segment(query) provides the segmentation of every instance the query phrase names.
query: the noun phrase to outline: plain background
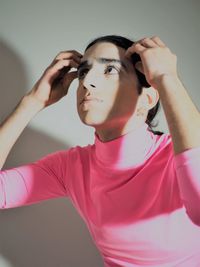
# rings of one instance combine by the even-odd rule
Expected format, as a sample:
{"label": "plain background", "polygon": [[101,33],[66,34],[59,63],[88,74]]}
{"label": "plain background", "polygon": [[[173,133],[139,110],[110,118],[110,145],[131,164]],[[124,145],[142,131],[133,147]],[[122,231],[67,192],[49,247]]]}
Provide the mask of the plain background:
{"label": "plain background", "polygon": [[[57,54],[61,51],[74,49],[82,53],[87,44],[93,39],[104,34],[116,34],[125,36],[135,41],[145,37],[159,36],[178,58],[178,70],[181,78],[190,96],[198,108],[200,107],[199,69],[200,55],[199,51],[200,1],[196,0],[106,0],[99,1],[95,0],[76,1],[58,0],[29,1],[25,0],[12,1],[8,0],[0,0],[0,32],[1,36],[0,49],[0,121],[2,122],[14,108],[25,93],[29,91],[45,69]],[[0,267],[88,267],[92,266],[99,267],[103,266],[103,262],[83,221],[68,199],[53,199],[29,206],[0,211]],[[12,168],[35,160],[51,152],[77,145],[86,145],[94,141],[94,131],[80,122],[76,110],[76,88],[78,83],[76,79],[72,84],[68,95],[56,104],[47,108],[35,116],[24,131],[10,153],[4,168]],[[169,132],[162,108],[157,117],[159,124],[156,129]]]}

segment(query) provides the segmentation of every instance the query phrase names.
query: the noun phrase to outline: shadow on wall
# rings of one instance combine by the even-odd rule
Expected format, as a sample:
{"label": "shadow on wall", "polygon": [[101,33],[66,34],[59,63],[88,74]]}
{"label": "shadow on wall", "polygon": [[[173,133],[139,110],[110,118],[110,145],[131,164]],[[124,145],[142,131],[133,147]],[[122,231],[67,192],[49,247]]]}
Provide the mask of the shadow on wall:
{"label": "shadow on wall", "polygon": [[[0,255],[9,262],[10,267],[55,267],[102,266],[102,260],[92,240],[85,224],[69,200],[61,198],[52,200],[44,201],[41,203],[23,207],[4,210],[0,211]],[[20,57],[4,41],[0,41],[0,54],[1,58],[0,65],[0,123],[11,113],[24,94],[27,86],[26,70]],[[45,134],[35,130],[28,126],[21,135],[12,149],[3,168],[6,169],[32,162],[52,152],[60,150],[66,149],[70,146]],[[9,266],[4,264],[4,267]]]}

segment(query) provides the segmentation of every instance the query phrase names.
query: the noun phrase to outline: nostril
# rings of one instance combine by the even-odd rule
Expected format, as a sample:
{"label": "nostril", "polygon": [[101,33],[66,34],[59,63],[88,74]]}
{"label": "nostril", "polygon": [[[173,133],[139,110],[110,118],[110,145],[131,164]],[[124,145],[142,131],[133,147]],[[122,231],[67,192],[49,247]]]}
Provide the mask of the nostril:
{"label": "nostril", "polygon": [[90,84],[87,86],[83,85],[84,89],[89,89],[89,87],[96,88],[96,86],[92,84]]}

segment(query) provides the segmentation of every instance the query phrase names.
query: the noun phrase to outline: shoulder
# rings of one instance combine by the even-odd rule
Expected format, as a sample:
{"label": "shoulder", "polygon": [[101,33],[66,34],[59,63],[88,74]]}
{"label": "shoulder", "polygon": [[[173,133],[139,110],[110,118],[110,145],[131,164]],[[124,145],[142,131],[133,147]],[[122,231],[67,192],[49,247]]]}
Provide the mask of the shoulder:
{"label": "shoulder", "polygon": [[59,151],[60,156],[70,161],[76,162],[77,161],[81,161],[79,160],[86,159],[92,153],[94,146],[94,145],[89,144],[85,146],[75,146],[68,149],[64,151]]}
{"label": "shoulder", "polygon": [[161,135],[157,135],[153,133],[152,134],[152,138],[154,138],[154,144],[152,153],[153,157],[159,157],[160,159],[164,159],[169,160],[167,159],[172,159],[174,155],[173,148],[172,138],[170,133],[164,133]]}
{"label": "shoulder", "polygon": [[68,161],[72,161],[74,162],[89,155],[90,154],[92,150],[94,145],[89,145],[91,144],[84,146],[76,146],[67,148],[62,150],[58,150],[50,153],[42,157],[35,162],[40,163],[44,163],[42,162],[48,163],[48,162],[52,164],[52,163],[56,164],[61,163]]}

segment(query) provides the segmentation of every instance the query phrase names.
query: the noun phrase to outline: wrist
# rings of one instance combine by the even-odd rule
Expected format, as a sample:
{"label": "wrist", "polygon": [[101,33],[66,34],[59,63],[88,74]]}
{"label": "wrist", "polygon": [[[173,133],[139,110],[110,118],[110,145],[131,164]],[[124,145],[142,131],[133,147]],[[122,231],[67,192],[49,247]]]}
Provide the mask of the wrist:
{"label": "wrist", "polygon": [[166,88],[166,84],[171,83],[181,82],[180,81],[180,80],[178,76],[179,75],[171,74],[164,74],[158,77],[153,81],[153,85],[152,86],[159,91],[159,89],[162,90],[165,86]]}
{"label": "wrist", "polygon": [[21,100],[21,103],[20,103],[22,107],[34,114],[36,114],[41,111],[44,107],[45,105],[41,102],[36,99],[29,93],[28,94],[24,96]]}

